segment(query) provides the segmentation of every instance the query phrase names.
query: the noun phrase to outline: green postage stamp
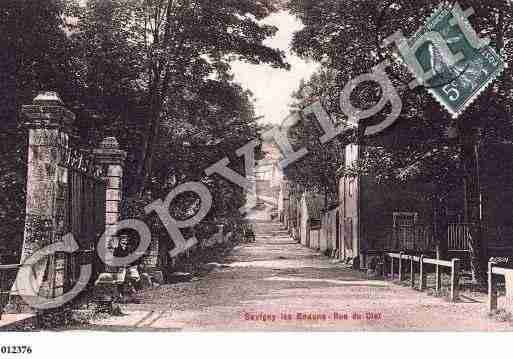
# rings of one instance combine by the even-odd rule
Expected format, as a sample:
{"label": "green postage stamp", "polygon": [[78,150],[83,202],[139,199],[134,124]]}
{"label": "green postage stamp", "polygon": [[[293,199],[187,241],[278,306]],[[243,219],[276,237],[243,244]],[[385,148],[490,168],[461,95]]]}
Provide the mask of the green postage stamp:
{"label": "green postage stamp", "polygon": [[[461,17],[459,23],[455,23],[454,16],[450,6],[442,6],[433,12],[424,26],[412,37],[408,41],[408,46],[415,49],[415,43],[418,48],[414,53],[415,58],[425,71],[432,71],[430,79],[424,83],[431,95],[455,118],[459,117],[472,102],[504,71],[505,63],[493,48],[487,44],[478,49],[467,36],[469,31],[463,31],[462,26],[472,27],[467,17]],[[453,54],[459,53],[463,54],[463,58],[452,64],[447,59],[441,46],[435,46],[436,41],[421,41],[425,38],[436,39],[440,38]],[[409,66],[415,76],[415,71]]]}

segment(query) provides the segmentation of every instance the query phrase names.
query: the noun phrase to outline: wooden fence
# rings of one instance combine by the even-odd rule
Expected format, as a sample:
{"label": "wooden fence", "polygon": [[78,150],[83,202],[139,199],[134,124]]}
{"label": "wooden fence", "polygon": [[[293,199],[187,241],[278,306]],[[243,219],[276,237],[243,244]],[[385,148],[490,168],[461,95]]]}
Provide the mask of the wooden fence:
{"label": "wooden fence", "polygon": [[415,288],[415,263],[418,263],[419,271],[419,284],[418,289],[421,291],[426,289],[426,275],[425,264],[430,264],[435,266],[435,289],[438,293],[442,288],[441,273],[441,267],[446,267],[451,269],[450,300],[454,302],[458,300],[459,296],[460,263],[458,259],[453,259],[450,261],[426,258],[423,255],[419,256],[406,255],[403,252],[399,253],[385,253],[385,258],[390,257],[390,274],[392,281],[395,277],[394,263],[396,258],[398,261],[398,280],[402,282],[404,269],[403,264],[404,261],[409,262],[410,272],[410,284],[412,288]]}
{"label": "wooden fence", "polygon": [[[505,277],[506,281],[506,291],[513,290],[513,283],[508,283],[507,277],[513,277],[513,269],[504,268],[496,266],[494,262],[489,262],[488,267],[488,310],[491,312],[497,309],[498,305],[497,276],[501,276]],[[507,300],[513,297],[512,293],[506,293]],[[508,303],[511,305],[512,303]]]}

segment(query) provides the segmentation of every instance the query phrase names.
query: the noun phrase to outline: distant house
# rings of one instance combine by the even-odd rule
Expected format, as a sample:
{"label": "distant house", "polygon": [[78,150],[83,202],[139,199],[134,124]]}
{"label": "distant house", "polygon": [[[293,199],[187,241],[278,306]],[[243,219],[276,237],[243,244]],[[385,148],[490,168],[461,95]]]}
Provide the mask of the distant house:
{"label": "distant house", "polygon": [[301,207],[302,197],[303,193],[295,188],[292,188],[289,182],[288,191],[288,208],[285,209],[286,214],[285,215],[284,220],[287,226],[289,233],[294,240],[300,242],[301,235],[300,231],[301,227],[300,225],[301,211]]}
{"label": "distant house", "polygon": [[278,211],[279,219],[287,228],[289,221],[290,213],[289,209],[290,193],[290,187],[289,183],[283,175],[279,184],[278,205]]}
{"label": "distant house", "polygon": [[[373,174],[342,177],[338,180],[337,203],[331,203],[326,207],[321,197],[305,192],[283,179],[280,187],[279,206],[282,222],[287,225],[292,237],[306,246],[333,255],[342,260],[355,260],[364,268],[373,256],[379,255],[384,251],[402,251],[435,255],[436,245],[434,231],[436,214],[438,229],[442,225],[448,229],[439,240],[446,241],[450,255],[459,256],[469,251],[468,234],[473,223],[465,223],[465,195],[463,178],[449,193],[435,196],[434,184],[415,182],[400,184],[381,184]],[[483,244],[488,256],[510,256],[513,248],[513,143],[483,144],[479,151],[481,199],[479,205],[482,216]],[[373,146],[387,146],[398,142],[401,133],[393,132],[389,138],[367,141],[366,146],[354,144],[347,145],[344,150],[344,167],[348,168],[367,155],[367,150]]]}
{"label": "distant house", "polygon": [[320,251],[332,255],[336,255],[341,247],[339,243],[340,243],[340,207],[337,203],[333,205],[323,209],[321,216],[320,246]]}
{"label": "distant house", "polygon": [[[371,176],[358,176],[356,177],[342,177],[339,181],[337,201],[333,201],[326,204],[324,196],[292,188],[290,183],[283,179],[280,191],[278,208],[281,214],[280,220],[288,227],[292,237],[305,246],[342,259],[356,259],[364,265],[368,257],[378,254],[384,250],[405,250],[418,251],[433,249],[432,222],[432,205],[430,201],[422,200],[415,186],[380,184]],[[345,166],[351,166],[365,153],[361,146],[349,145],[345,149]]]}
{"label": "distant house", "polygon": [[278,213],[279,200],[282,179],[284,174],[279,166],[280,155],[278,150],[274,145],[266,143],[263,149],[266,157],[258,162],[255,168],[256,187],[257,197],[257,205],[262,206],[266,206],[270,209],[274,210]]}
{"label": "distant house", "polygon": [[266,204],[271,204],[273,199],[273,193],[271,189],[271,183],[273,168],[273,163],[268,159],[259,160],[255,169],[256,185],[257,201],[257,205],[261,206]]}
{"label": "distant house", "polygon": [[323,207],[323,200],[321,196],[308,192],[304,192],[301,199],[299,224],[300,228],[300,240],[301,244],[307,247],[318,250],[320,249],[320,240],[321,218],[321,211]]}
{"label": "distant house", "polygon": [[[376,254],[384,249],[421,251],[432,247],[432,206],[430,202],[422,199],[415,187],[403,185],[381,185],[371,176],[357,176],[355,177],[341,177],[339,184],[339,224],[340,238],[338,247],[340,259],[356,258],[364,266],[369,256]],[[365,147],[352,144],[347,146],[345,150],[345,166],[350,166],[365,154]]]}
{"label": "distant house", "polygon": [[326,209],[324,196],[307,192],[293,188],[291,183],[284,176],[281,181],[278,204],[280,222],[284,224],[293,238],[307,247],[330,253],[336,251],[338,247],[339,231],[338,226],[339,220],[337,203]]}

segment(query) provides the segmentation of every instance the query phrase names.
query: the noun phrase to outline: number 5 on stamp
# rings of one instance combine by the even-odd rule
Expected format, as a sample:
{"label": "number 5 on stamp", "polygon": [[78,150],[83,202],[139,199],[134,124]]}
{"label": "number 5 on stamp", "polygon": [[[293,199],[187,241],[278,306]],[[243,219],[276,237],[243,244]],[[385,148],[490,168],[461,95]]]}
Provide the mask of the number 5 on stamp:
{"label": "number 5 on stamp", "polygon": [[[429,81],[418,79],[420,83],[424,83],[430,94],[455,118],[459,117],[472,102],[503,72],[505,65],[504,61],[488,43],[477,44],[476,39],[469,38],[469,32],[472,26],[466,16],[461,17],[455,22],[455,11],[448,6],[441,6],[430,16],[426,24],[413,36],[408,41],[408,47],[417,50],[407,56],[414,56],[414,58],[404,58],[404,53],[401,58],[406,64],[419,63],[425,74],[431,71]],[[453,56],[457,53],[463,55],[461,59],[451,65],[449,57],[444,56],[443,48],[446,44]],[[409,65],[408,66],[412,73],[418,77],[418,70]],[[444,45],[431,40],[439,37],[444,43]],[[471,9],[465,12],[474,13]]]}

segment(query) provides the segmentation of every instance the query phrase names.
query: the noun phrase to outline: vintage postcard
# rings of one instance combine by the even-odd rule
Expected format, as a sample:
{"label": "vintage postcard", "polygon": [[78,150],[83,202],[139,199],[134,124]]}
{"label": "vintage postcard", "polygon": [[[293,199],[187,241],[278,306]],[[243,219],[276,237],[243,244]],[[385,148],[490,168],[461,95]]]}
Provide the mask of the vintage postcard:
{"label": "vintage postcard", "polygon": [[513,52],[513,2],[506,0],[64,0],[14,0],[1,2],[1,62],[0,283],[0,356],[38,356],[50,347],[20,339],[59,333],[59,340],[98,333],[161,333],[172,340],[176,332],[482,332],[513,332],[513,85],[511,63]]}

